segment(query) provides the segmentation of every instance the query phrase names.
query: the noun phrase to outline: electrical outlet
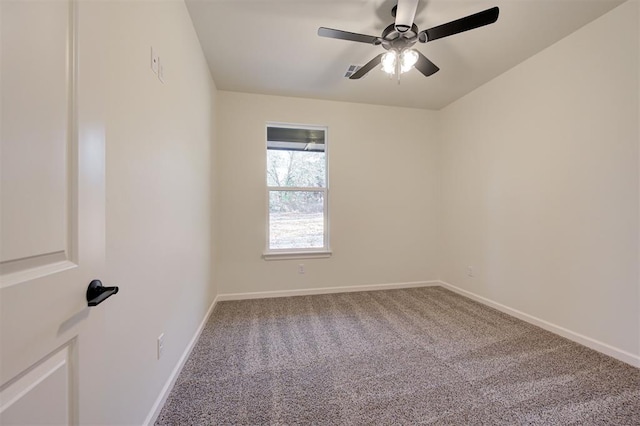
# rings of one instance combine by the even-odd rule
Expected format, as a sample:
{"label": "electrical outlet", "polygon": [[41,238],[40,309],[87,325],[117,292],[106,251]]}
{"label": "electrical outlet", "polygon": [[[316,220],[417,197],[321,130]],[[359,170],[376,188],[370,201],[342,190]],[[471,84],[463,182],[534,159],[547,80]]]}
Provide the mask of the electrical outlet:
{"label": "electrical outlet", "polygon": [[164,350],[164,333],[163,333],[159,335],[157,339],[157,357],[158,361],[162,357]]}
{"label": "electrical outlet", "polygon": [[467,274],[469,277],[473,277],[474,275],[473,267],[471,266],[467,266]]}
{"label": "electrical outlet", "polygon": [[156,74],[158,74],[159,61],[159,57],[157,53],[153,51],[155,50],[151,46],[151,67],[152,71]]}
{"label": "electrical outlet", "polygon": [[299,264],[298,267],[298,273],[301,274],[305,274],[305,268],[304,264]]}

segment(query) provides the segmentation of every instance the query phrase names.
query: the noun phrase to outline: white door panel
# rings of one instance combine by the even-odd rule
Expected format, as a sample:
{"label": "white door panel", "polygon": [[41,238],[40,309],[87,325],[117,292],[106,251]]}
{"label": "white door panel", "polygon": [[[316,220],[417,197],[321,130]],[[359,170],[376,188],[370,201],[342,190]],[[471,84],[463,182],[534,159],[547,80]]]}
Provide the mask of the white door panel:
{"label": "white door panel", "polygon": [[72,141],[70,108],[72,107],[71,90],[73,75],[70,71],[70,36],[73,30],[70,20],[70,4],[65,1],[38,2],[18,1],[3,2],[2,43],[2,167],[0,172],[2,179],[2,203],[1,228],[3,232],[3,243],[0,249],[0,259],[2,263],[67,251],[68,216],[67,212],[69,188],[67,151]]}
{"label": "white door panel", "polygon": [[90,280],[104,278],[104,121],[103,106],[105,28],[99,2],[0,0],[1,118],[0,187],[0,420],[2,424],[76,424],[88,417],[81,407],[80,389],[92,392],[100,383],[91,382],[85,369],[100,363],[100,359],[84,360],[84,349],[99,337],[92,334],[103,329],[99,316],[92,315],[91,309],[108,309],[108,303],[94,308],[87,308],[85,293]]}
{"label": "white door panel", "polygon": [[[68,345],[54,353],[17,380],[10,383],[0,394],[0,424],[7,425],[63,425],[72,423],[72,417],[71,403],[73,398],[70,393],[73,387],[69,383],[72,377],[70,367],[71,347]],[[37,411],[34,407],[38,407]]]}

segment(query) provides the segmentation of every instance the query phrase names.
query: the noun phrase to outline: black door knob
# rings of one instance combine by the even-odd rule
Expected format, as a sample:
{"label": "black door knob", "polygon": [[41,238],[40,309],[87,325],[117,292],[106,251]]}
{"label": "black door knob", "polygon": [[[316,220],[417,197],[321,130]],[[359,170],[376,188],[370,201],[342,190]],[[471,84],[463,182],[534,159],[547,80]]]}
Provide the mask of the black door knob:
{"label": "black door knob", "polygon": [[105,300],[119,291],[119,287],[104,287],[101,282],[102,281],[96,279],[91,281],[87,289],[86,295],[88,306],[95,306],[101,303]]}

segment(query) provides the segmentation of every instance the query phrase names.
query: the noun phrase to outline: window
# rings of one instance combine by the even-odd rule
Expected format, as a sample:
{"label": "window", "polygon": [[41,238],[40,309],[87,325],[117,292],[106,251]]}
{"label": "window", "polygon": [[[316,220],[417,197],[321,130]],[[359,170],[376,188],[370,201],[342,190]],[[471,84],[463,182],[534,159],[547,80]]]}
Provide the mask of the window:
{"label": "window", "polygon": [[327,179],[327,128],[314,126],[267,124],[267,167],[266,174],[268,198],[267,250],[264,257],[283,255],[329,255],[327,216],[328,218],[327,199],[328,190]]}

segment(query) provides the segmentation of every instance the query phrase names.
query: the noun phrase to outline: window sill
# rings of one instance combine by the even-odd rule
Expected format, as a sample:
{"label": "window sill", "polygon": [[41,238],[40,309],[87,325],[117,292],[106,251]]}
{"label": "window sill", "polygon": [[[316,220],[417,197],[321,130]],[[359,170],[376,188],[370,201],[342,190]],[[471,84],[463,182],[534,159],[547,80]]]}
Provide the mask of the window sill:
{"label": "window sill", "polygon": [[331,257],[332,251],[328,250],[326,251],[301,251],[279,252],[265,252],[262,256],[264,260],[287,260],[304,259],[327,258]]}

